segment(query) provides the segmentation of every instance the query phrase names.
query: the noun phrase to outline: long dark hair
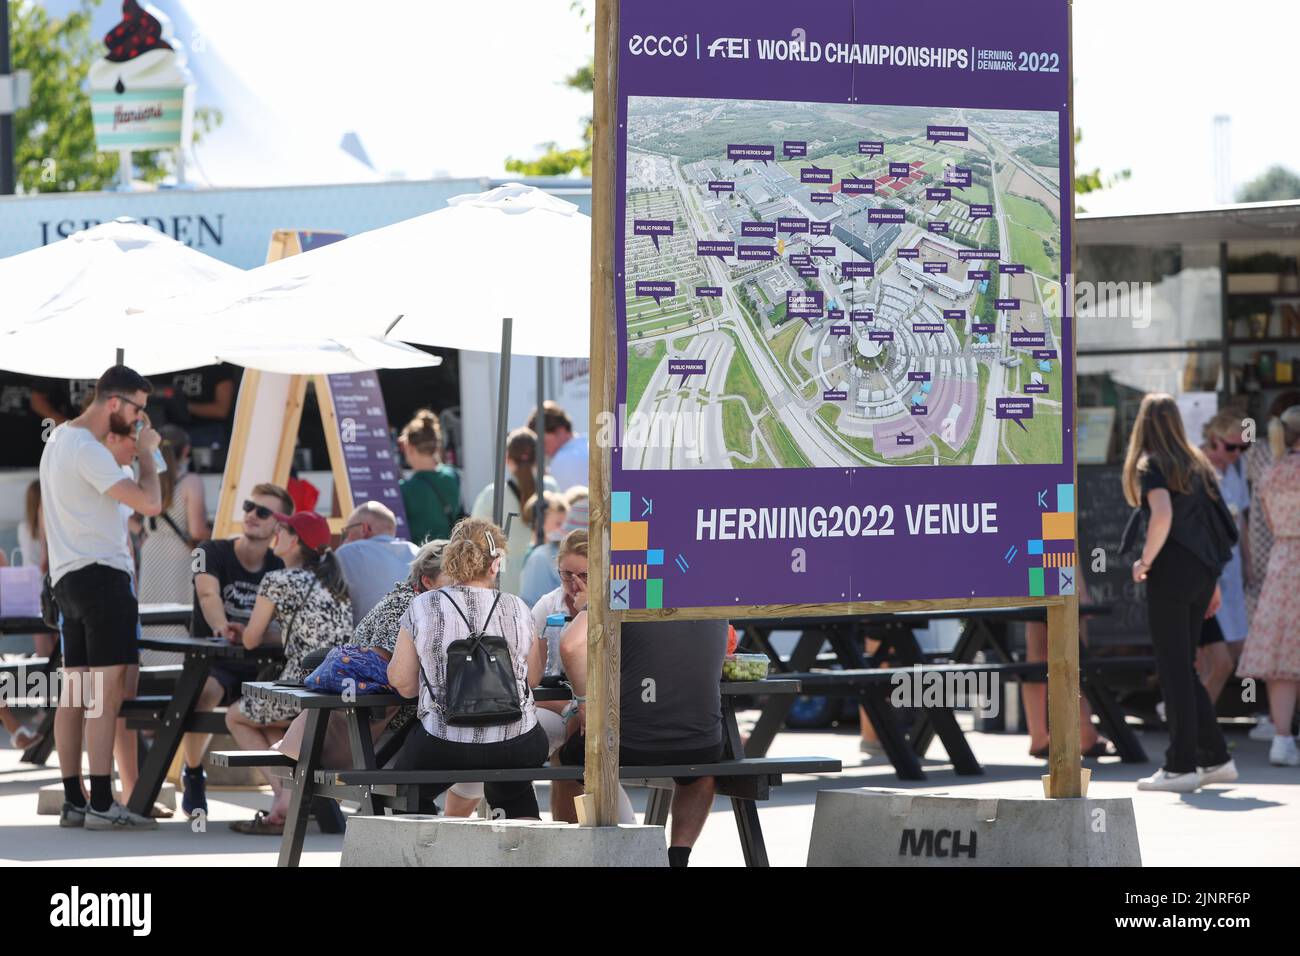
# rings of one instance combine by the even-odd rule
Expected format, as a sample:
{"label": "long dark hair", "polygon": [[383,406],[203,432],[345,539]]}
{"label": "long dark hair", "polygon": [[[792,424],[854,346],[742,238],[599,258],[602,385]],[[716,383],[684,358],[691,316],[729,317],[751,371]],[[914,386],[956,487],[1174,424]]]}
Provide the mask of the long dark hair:
{"label": "long dark hair", "polygon": [[332,548],[327,546],[318,550],[309,548],[295,535],[303,568],[312,572],[324,589],[328,591],[335,600],[341,603],[350,600],[349,592],[341,567]]}
{"label": "long dark hair", "polygon": [[1152,393],[1143,397],[1133,428],[1122,474],[1122,481],[1125,498],[1132,507],[1141,505],[1141,476],[1151,464],[1156,465],[1164,476],[1171,491],[1186,494],[1194,491],[1194,484],[1199,484],[1206,493],[1215,498],[1219,496],[1217,474],[1203,453],[1188,441],[1177,404],[1173,396],[1163,393]]}
{"label": "long dark hair", "polygon": [[537,462],[536,453],[537,434],[529,428],[517,428],[508,437],[506,448],[506,457],[518,467],[514,477],[521,507],[536,492],[536,476],[534,470]]}

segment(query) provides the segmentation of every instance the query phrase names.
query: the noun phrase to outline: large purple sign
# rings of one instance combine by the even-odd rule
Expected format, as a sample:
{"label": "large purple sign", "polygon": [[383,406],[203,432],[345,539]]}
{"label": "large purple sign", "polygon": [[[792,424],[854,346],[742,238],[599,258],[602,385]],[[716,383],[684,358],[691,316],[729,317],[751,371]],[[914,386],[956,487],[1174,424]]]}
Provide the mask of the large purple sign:
{"label": "large purple sign", "polygon": [[[1073,320],[1050,295],[1071,268],[1068,0],[1002,0],[996,16],[963,0],[934,0],[923,16],[884,16],[871,0],[823,0],[813,18],[799,5],[687,0],[623,0],[620,20],[615,265],[622,294],[616,306],[618,428],[612,430],[608,607],[625,611],[945,599],[1038,597],[1073,592],[1075,553]],[[1045,176],[1025,155],[1061,156],[1056,176]],[[1010,247],[1050,250],[1032,269]]]}
{"label": "large purple sign", "polygon": [[353,501],[356,506],[370,500],[381,502],[393,511],[397,520],[397,537],[407,538],[409,531],[399,484],[401,477],[400,463],[389,430],[386,410],[377,372],[331,373],[327,379],[333,403]]}

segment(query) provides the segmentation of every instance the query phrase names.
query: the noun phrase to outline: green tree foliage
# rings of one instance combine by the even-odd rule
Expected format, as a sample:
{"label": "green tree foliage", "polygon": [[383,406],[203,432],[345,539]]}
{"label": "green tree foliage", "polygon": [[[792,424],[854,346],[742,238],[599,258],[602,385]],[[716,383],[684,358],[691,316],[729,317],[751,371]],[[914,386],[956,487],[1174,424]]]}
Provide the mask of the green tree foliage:
{"label": "green tree foliage", "polygon": [[[118,153],[96,151],[91,104],[85,85],[91,62],[102,54],[102,44],[91,33],[91,13],[100,0],[83,0],[78,9],[61,18],[51,16],[44,6],[30,0],[10,2],[10,28],[14,68],[32,71],[31,105],[15,113],[15,160],[19,188],[23,193],[99,190],[113,186],[119,172]],[[147,182],[159,182],[170,174],[174,161],[170,151],[155,150],[134,153],[134,177]],[[208,107],[195,109],[195,140],[221,123],[221,112]]]}
{"label": "green tree foliage", "polygon": [[1281,165],[1274,165],[1250,182],[1238,189],[1237,198],[1239,202],[1261,202],[1300,199],[1300,176]]}
{"label": "green tree foliage", "polygon": [[[576,170],[588,177],[591,173],[593,126],[592,116],[586,116],[583,121],[582,146],[575,148],[561,149],[555,141],[542,144],[542,154],[532,159],[507,158],[505,165],[508,171],[528,176],[557,176],[566,175]],[[563,80],[564,85],[589,95],[594,92],[594,57]],[[586,10],[581,0],[571,0],[571,9],[586,20]],[[589,33],[591,26],[589,20],[586,27]]]}
{"label": "green tree foliage", "polygon": [[[1083,171],[1075,170],[1074,189],[1076,200],[1076,212],[1082,212],[1086,211],[1078,201],[1078,197],[1108,188],[1120,181],[1129,179],[1132,171],[1126,168],[1104,178],[1099,167],[1089,171]],[[1076,146],[1081,142],[1083,135],[1081,129],[1076,128],[1074,134],[1074,142]]]}

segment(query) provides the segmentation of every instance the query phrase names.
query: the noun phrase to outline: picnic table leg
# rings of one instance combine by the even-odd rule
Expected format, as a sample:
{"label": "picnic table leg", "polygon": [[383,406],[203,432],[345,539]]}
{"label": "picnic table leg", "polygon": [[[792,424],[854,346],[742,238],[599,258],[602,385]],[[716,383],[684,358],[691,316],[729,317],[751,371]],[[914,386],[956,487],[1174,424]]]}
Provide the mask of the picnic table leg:
{"label": "picnic table leg", "polygon": [[1083,666],[1083,689],[1107,737],[1111,740],[1124,763],[1147,763],[1149,759],[1137,736],[1125,720],[1123,710],[1097,672],[1088,670],[1085,662]]}
{"label": "picnic table leg", "polygon": [[149,816],[173,760],[185,733],[185,727],[199,700],[209,672],[211,660],[209,655],[195,651],[187,651],[182,671],[170,700],[163,711],[162,718],[134,789],[129,798],[128,807],[133,813]]}
{"label": "picnic table leg", "polygon": [[[768,698],[743,750],[736,752],[738,756],[760,757],[765,756],[776,734],[781,728],[795,701],[795,696],[786,694]],[[819,628],[802,633],[790,658],[787,672],[803,672],[811,669],[825,640],[825,633]]]}
{"label": "picnic table leg", "polygon": [[925,776],[916,753],[912,749],[900,725],[890,699],[890,690],[886,685],[873,683],[863,689],[859,696],[860,704],[865,710],[898,777],[905,780],[924,780]]}
{"label": "picnic table leg", "polygon": [[281,867],[298,867],[300,860],[308,818],[308,812],[315,789],[314,772],[319,766],[325,742],[329,713],[320,709],[310,709],[308,713],[300,754],[293,776],[294,788],[286,818],[277,865]]}
{"label": "picnic table leg", "polygon": [[[961,775],[982,775],[984,771],[970,748],[964,732],[958,724],[953,710],[946,707],[926,709],[922,712],[928,716],[930,725],[939,736],[956,772]],[[924,752],[918,752],[917,757],[924,757]]]}
{"label": "picnic table leg", "polygon": [[673,791],[660,789],[652,787],[650,789],[643,821],[646,826],[666,826],[668,821],[672,795]]}
{"label": "picnic table leg", "polygon": [[[23,751],[20,761],[43,767],[53,750],[55,718],[57,711],[57,696],[46,701],[46,705],[42,710],[37,732],[41,735],[39,739]],[[57,642],[48,657],[44,672],[47,679],[59,673],[61,665],[61,647]]]}
{"label": "picnic table leg", "polygon": [[[375,754],[369,724],[370,708],[366,707],[347,708],[346,713],[353,765],[354,769],[376,770]],[[360,802],[360,812],[367,816],[376,814],[376,808],[371,794],[371,790],[368,786],[363,792]]]}
{"label": "picnic table leg", "polygon": [[[755,801],[732,797],[731,802],[746,867],[769,867],[765,843]],[[744,755],[735,710],[729,698],[724,697],[722,703],[723,728],[724,732],[723,751],[724,759],[739,759]],[[668,817],[664,806],[664,820]]]}

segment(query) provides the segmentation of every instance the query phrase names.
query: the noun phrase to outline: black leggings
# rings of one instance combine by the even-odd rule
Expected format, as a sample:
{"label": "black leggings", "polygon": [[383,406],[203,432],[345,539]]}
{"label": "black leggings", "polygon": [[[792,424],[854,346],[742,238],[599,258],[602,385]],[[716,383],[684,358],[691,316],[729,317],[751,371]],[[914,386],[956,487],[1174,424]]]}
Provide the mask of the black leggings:
{"label": "black leggings", "polygon": [[1226,741],[1218,727],[1214,705],[1195,671],[1194,663],[1207,611],[1216,583],[1211,571],[1189,551],[1172,541],[1167,541],[1149,572],[1147,592],[1149,625],[1153,641],[1157,672],[1165,704],[1170,741],[1163,768],[1170,773],[1195,772],[1197,767],[1215,766],[1228,760]]}
{"label": "black leggings", "polygon": [[[407,738],[397,759],[396,770],[467,770],[541,767],[546,762],[550,748],[546,734],[540,725],[535,725],[529,732],[503,742],[478,744],[453,742],[432,736],[421,726],[415,727]],[[502,810],[507,818],[540,818],[540,813],[532,781],[496,782],[485,781],[484,796],[493,810]],[[422,786],[423,795],[431,801],[453,785],[445,783]]]}

